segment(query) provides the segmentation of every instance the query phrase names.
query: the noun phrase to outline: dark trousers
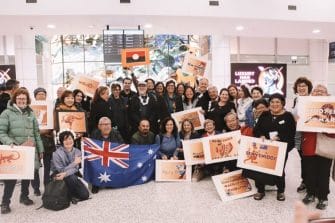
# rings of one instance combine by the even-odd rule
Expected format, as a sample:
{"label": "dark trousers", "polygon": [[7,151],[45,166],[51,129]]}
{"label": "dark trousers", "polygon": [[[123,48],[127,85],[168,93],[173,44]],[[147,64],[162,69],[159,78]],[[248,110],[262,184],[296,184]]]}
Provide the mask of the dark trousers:
{"label": "dark trousers", "polygon": [[[50,172],[51,164],[52,154],[44,154],[43,158],[44,174],[43,181],[44,187],[51,181]],[[35,191],[40,189],[40,181],[39,170],[35,170],[34,173],[34,180],[31,181],[32,186]]]}
{"label": "dark trousers", "polygon": [[88,190],[82,182],[80,181],[76,175],[71,175],[66,177],[65,176],[64,180],[68,188],[70,196],[73,197],[77,198],[81,200],[87,200],[89,197],[89,192]]}
{"label": "dark trousers", "polygon": [[[274,179],[275,185],[276,185],[278,190],[276,191],[279,193],[284,193],[285,191],[285,175],[281,177],[277,176],[273,176],[276,178]],[[265,193],[265,184],[260,182],[256,180],[255,182],[255,186],[256,186],[258,192],[261,193]]]}
{"label": "dark trousers", "polygon": [[315,155],[316,156],[304,156],[305,182],[307,189],[307,193],[313,195],[314,195],[319,199],[323,200],[327,200],[327,196],[329,193],[329,182],[332,160],[327,158]]}
{"label": "dark trousers", "polygon": [[[2,204],[10,204],[10,200],[12,196],[13,192],[14,191],[17,180],[4,180],[4,193],[2,199]],[[29,194],[29,188],[30,180],[22,180],[21,183],[21,197],[27,197]]]}

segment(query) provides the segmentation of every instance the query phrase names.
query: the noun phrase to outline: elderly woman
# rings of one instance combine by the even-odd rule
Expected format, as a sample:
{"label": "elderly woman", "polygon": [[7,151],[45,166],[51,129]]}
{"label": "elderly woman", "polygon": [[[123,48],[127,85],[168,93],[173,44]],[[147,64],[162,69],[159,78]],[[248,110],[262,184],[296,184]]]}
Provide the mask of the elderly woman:
{"label": "elderly woman", "polygon": [[[318,133],[308,132],[303,132],[302,135],[301,145],[302,149],[303,157],[302,156],[303,161],[304,179],[306,185],[307,193],[303,200],[302,199],[303,203],[308,204],[314,202],[316,197],[318,198],[318,202],[315,208],[323,210],[327,208],[328,202],[329,186],[329,182],[332,160],[326,157],[320,156],[316,154],[316,150],[320,147],[324,147],[329,146],[333,148],[335,141],[335,134]],[[327,96],[329,95],[326,87],[322,85],[317,85],[312,92],[312,96]]]}
{"label": "elderly woman", "polygon": [[[305,77],[299,77],[295,82],[293,87],[294,93],[298,96],[308,96],[311,92],[313,88],[312,82],[308,79]],[[301,139],[302,135],[301,132],[296,132],[295,137],[295,147],[298,151],[301,161],[301,180],[302,178],[301,184],[297,187],[297,192],[305,192],[306,188],[306,186],[304,180],[304,172],[305,172],[303,168],[303,156],[301,148]],[[292,112],[295,117],[296,120],[297,118],[297,107],[296,105],[298,101],[298,97],[297,96],[294,100],[293,109],[292,107]]]}
{"label": "elderly woman", "polygon": [[[35,154],[35,169],[40,168],[40,160],[43,156],[44,149],[40,135],[37,121],[33,111],[29,106],[31,102],[28,91],[24,88],[20,88],[15,91],[7,108],[0,116],[0,140],[3,145],[8,145],[32,146],[36,147]],[[4,180],[4,193],[2,198],[1,213],[4,214],[9,213],[11,210],[9,206],[12,195],[16,184],[16,180]],[[33,201],[28,197],[29,193],[29,186],[30,180],[21,180],[21,190],[20,203],[27,205],[32,205]]]}
{"label": "elderly woman", "polygon": [[[288,143],[285,158],[285,164],[289,153],[294,147],[294,137],[296,128],[296,124],[293,115],[289,112],[284,109],[285,103],[285,99],[283,95],[279,94],[272,94],[269,99],[269,111],[263,112],[258,121],[254,129],[254,136],[266,139],[284,142]],[[282,176],[276,176],[263,173],[252,171],[246,171],[247,177],[254,179],[258,192],[254,196],[254,200],[261,200],[265,195],[265,185],[276,185],[278,189],[277,194],[277,201],[285,201],[285,173],[283,169]]]}

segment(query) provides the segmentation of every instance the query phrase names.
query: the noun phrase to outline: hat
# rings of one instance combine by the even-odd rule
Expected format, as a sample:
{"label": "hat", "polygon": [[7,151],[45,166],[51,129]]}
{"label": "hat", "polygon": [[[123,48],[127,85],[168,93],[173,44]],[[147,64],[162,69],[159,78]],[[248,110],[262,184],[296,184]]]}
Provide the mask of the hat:
{"label": "hat", "polygon": [[40,87],[38,89],[37,87],[34,91],[34,97],[36,97],[36,95],[40,92],[45,92],[43,93],[47,94],[46,90],[44,88]]}

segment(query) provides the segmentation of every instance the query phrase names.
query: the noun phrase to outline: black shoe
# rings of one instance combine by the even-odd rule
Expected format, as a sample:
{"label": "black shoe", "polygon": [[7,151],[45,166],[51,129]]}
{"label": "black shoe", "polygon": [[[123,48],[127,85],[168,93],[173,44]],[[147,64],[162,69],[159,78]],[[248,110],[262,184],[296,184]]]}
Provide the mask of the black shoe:
{"label": "black shoe", "polygon": [[71,200],[72,205],[73,204],[77,204],[80,200],[78,198],[74,198],[74,196]]}
{"label": "black shoe", "polygon": [[264,198],[265,194],[266,193],[261,193],[257,192],[259,193],[254,194],[253,198],[256,200],[262,200]]}
{"label": "black shoe", "polygon": [[20,203],[22,203],[27,206],[29,205],[33,205],[34,203],[31,199],[30,200],[28,196],[24,196],[26,197],[20,197]]}
{"label": "black shoe", "polygon": [[285,194],[283,193],[277,193],[277,200],[280,201],[285,201]]}
{"label": "black shoe", "polygon": [[316,208],[321,210],[325,210],[328,205],[328,200],[319,200],[318,205],[317,203]]}
{"label": "black shoe", "polygon": [[98,193],[99,191],[99,187],[95,186],[92,185],[91,193],[92,192],[94,194]]}
{"label": "black shoe", "polygon": [[303,198],[302,202],[306,205],[315,201],[315,196],[310,194],[308,194]]}
{"label": "black shoe", "polygon": [[298,194],[299,193],[303,193],[306,189],[306,185],[302,182],[297,189]]}
{"label": "black shoe", "polygon": [[39,189],[35,190],[34,191],[34,195],[37,196],[41,196],[41,193]]}
{"label": "black shoe", "polygon": [[1,204],[1,214],[6,214],[11,212],[11,210],[9,206],[9,204]]}

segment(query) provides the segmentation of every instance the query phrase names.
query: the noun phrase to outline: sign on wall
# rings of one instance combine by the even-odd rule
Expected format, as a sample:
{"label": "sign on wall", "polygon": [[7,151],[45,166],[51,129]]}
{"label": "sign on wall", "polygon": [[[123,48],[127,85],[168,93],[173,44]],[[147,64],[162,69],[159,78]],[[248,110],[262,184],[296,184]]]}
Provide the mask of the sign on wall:
{"label": "sign on wall", "polygon": [[250,85],[248,86],[259,85],[263,89],[265,97],[275,93],[278,93],[286,95],[287,75],[287,64],[277,64],[255,63],[231,63],[231,83],[238,86],[243,85]]}
{"label": "sign on wall", "polygon": [[6,82],[10,79],[16,79],[16,76],[15,65],[0,65],[0,85],[4,84]]}

